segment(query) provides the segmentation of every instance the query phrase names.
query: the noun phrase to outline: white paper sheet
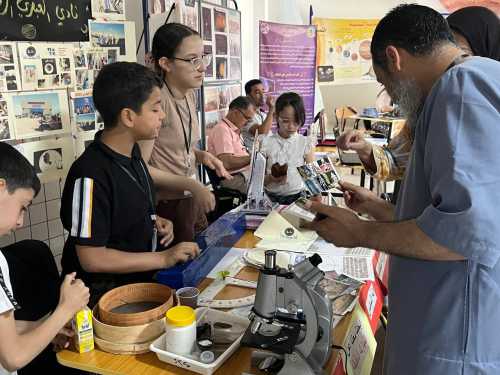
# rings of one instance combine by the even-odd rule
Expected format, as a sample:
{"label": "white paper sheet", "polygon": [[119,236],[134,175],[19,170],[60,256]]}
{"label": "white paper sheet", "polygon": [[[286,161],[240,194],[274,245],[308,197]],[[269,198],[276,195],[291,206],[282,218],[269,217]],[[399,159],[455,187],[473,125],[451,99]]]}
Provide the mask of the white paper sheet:
{"label": "white paper sheet", "polygon": [[368,280],[374,280],[374,272],[372,264],[372,258],[365,256],[343,256],[324,254],[320,254],[323,261],[318,267],[318,268],[325,272],[330,271],[334,271],[340,274],[346,275],[355,279],[363,281]]}
{"label": "white paper sheet", "polygon": [[236,260],[242,257],[245,251],[250,250],[243,248],[231,248],[227,253],[217,264],[206,277],[216,279],[218,272],[227,270]]}

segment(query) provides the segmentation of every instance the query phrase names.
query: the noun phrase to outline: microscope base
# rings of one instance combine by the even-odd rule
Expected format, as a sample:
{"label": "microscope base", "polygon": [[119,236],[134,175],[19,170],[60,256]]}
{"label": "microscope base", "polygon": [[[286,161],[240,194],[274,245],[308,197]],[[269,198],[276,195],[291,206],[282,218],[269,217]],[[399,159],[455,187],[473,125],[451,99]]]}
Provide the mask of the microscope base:
{"label": "microscope base", "polygon": [[[265,358],[275,358],[276,360],[284,362],[281,368],[278,369],[277,372],[272,371],[271,368],[266,369],[258,365],[259,369],[265,371],[279,375],[324,375],[325,373],[323,369],[311,364],[299,353],[295,351],[291,354],[280,355],[272,352],[254,351],[252,354],[252,363],[262,362]],[[269,363],[274,367],[276,362],[270,361]]]}

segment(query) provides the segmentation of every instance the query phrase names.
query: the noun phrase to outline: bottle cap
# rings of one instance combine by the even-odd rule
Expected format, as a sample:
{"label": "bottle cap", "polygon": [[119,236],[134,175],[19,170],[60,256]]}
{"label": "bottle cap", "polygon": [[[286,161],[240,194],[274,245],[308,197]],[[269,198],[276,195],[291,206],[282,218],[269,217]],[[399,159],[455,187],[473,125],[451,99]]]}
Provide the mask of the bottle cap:
{"label": "bottle cap", "polygon": [[207,363],[205,364],[211,363],[214,361],[215,357],[214,353],[211,351],[203,351],[200,355],[200,361],[203,363]]}
{"label": "bottle cap", "polygon": [[176,306],[169,309],[166,313],[166,318],[168,323],[172,325],[180,327],[187,326],[193,323],[196,319],[195,312],[191,307],[187,306]]}

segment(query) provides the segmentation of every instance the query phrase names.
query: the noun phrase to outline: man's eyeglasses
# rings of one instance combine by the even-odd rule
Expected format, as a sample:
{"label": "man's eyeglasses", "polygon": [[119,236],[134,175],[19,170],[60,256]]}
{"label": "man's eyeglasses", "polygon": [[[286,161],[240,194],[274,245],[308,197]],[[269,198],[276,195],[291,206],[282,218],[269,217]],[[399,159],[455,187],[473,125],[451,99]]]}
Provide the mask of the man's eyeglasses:
{"label": "man's eyeglasses", "polygon": [[253,119],[253,117],[249,116],[246,115],[241,109],[237,108],[236,108],[247,121],[249,121]]}
{"label": "man's eyeglasses", "polygon": [[195,70],[199,70],[202,66],[206,67],[210,64],[212,57],[211,55],[204,55],[201,57],[195,57],[190,59],[186,59],[175,57],[173,57],[173,59],[191,63]]}

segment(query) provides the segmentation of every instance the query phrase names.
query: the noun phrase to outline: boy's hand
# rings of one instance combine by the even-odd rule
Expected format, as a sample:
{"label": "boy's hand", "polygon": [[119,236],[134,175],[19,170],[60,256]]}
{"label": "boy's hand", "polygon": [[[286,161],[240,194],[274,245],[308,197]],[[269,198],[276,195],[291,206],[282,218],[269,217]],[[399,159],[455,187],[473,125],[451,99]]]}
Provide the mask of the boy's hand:
{"label": "boy's hand", "polygon": [[199,255],[200,250],[197,244],[193,242],[182,242],[169,249],[161,252],[161,254],[163,257],[163,267],[167,268],[171,267],[180,262],[183,263],[195,258]]}
{"label": "boy's hand", "polygon": [[89,290],[85,285],[81,279],[75,279],[76,275],[76,272],[66,275],[60,289],[60,295],[59,306],[63,307],[71,316],[77,312],[81,310],[88,304],[90,295]]}
{"label": "boy's hand", "polygon": [[52,341],[54,351],[58,352],[59,351],[66,349],[70,346],[71,341],[74,335],[74,331],[71,327],[71,322],[68,322],[59,332],[56,336]]}
{"label": "boy's hand", "polygon": [[167,247],[172,241],[174,238],[173,224],[171,221],[164,218],[158,216],[156,222],[156,227],[158,231],[158,233],[160,237],[161,238],[160,243],[163,247]]}

